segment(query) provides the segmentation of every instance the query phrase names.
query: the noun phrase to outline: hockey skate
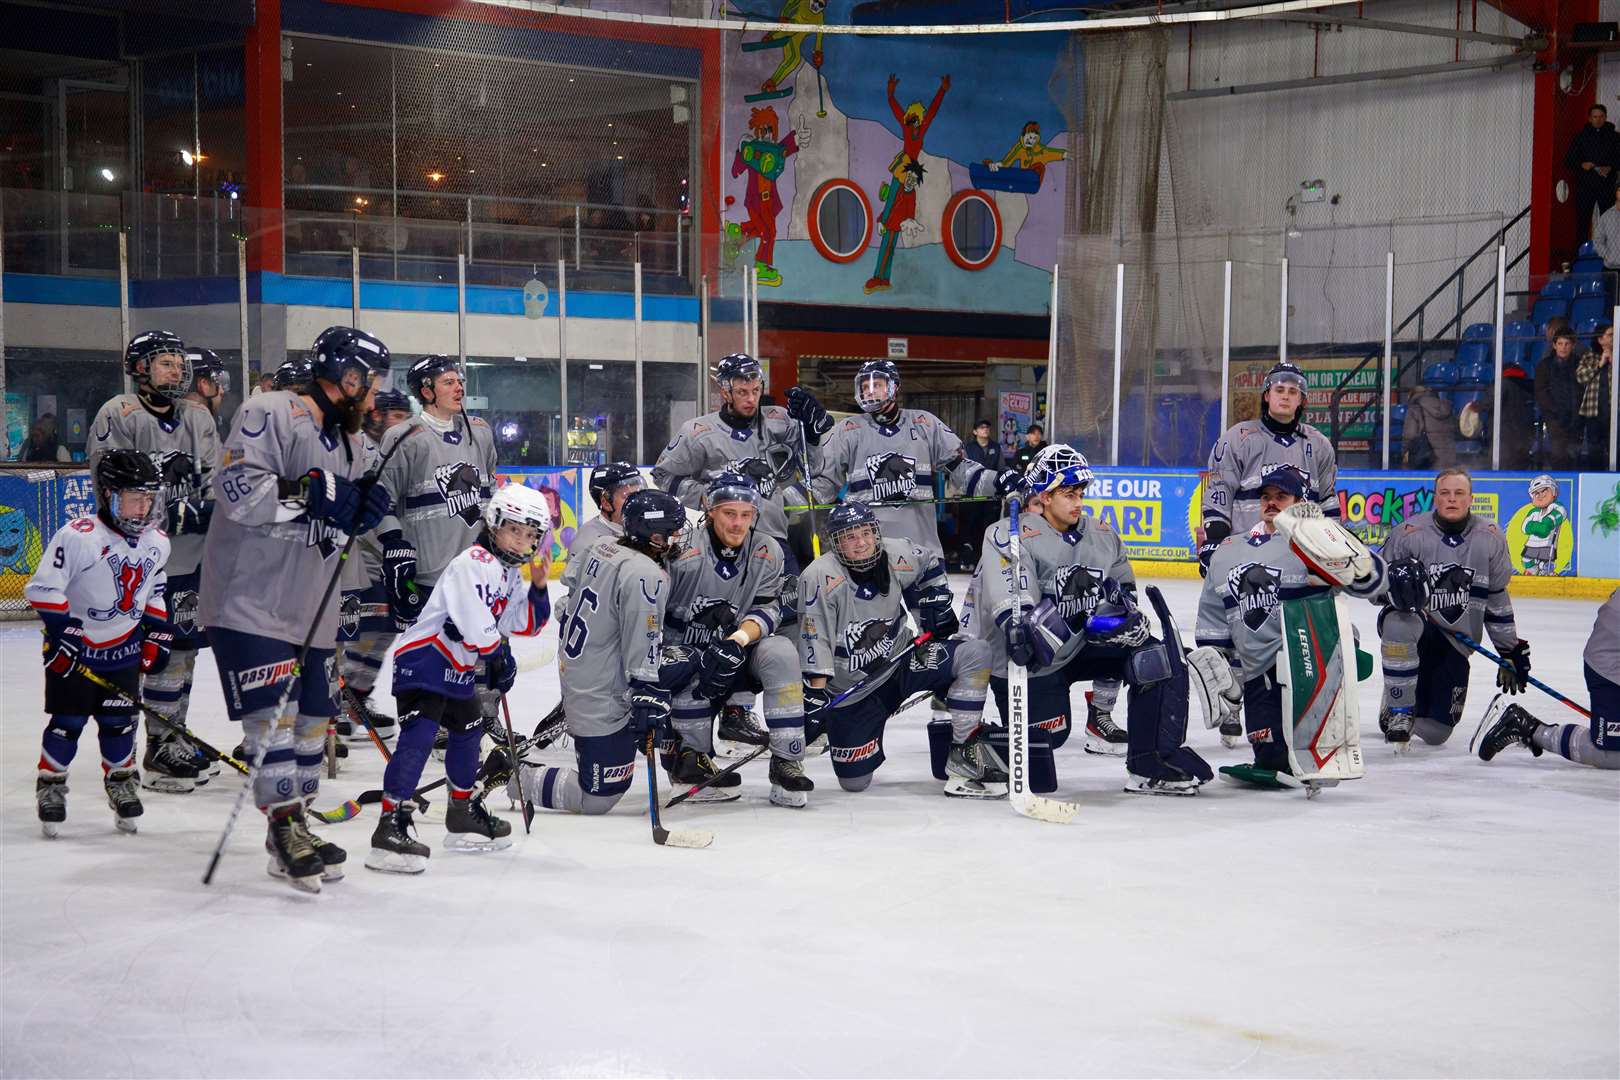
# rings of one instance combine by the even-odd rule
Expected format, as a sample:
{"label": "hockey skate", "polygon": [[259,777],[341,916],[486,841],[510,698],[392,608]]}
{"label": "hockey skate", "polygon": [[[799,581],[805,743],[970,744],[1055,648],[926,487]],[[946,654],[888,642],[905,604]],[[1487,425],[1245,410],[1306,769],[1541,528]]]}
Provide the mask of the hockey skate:
{"label": "hockey skate", "polygon": [[807,805],[809,792],[814,790],[814,783],[805,773],[801,762],[773,756],[770,761],[769,776],[771,787],[769,798],[772,804],[789,808],[802,808]]}
{"label": "hockey skate", "polygon": [[1523,745],[1535,756],[1540,757],[1544,750],[1534,742],[1533,737],[1541,722],[1521,706],[1505,702],[1500,693],[1491,703],[1470,741],[1470,750],[1476,752],[1482,761],[1489,762],[1501,751],[1515,744]]}
{"label": "hockey skate", "polygon": [[1114,724],[1110,713],[1101,710],[1088,702],[1088,716],[1085,730],[1084,751],[1091,754],[1114,756],[1125,756],[1127,749],[1128,737],[1126,731]]}
{"label": "hockey skate", "polygon": [[297,818],[298,826],[314,848],[322,863],[322,880],[326,882],[341,880],[344,876],[344,865],[346,861],[346,850],[314,833],[310,828],[306,810],[298,813]]}
{"label": "hockey skate", "polygon": [[58,836],[60,824],[66,821],[67,774],[41,769],[36,780],[36,798],[38,815],[43,835],[50,840]]}
{"label": "hockey skate", "polygon": [[134,819],[142,815],[143,807],[139,797],[139,775],[132,766],[108,770],[104,776],[104,786],[110,807],[115,811],[115,824],[119,831],[133,834],[138,831]]}
{"label": "hockey skate", "polygon": [[364,861],[364,865],[371,870],[389,873],[414,874],[424,872],[431,853],[429,848],[415,838],[410,804],[403,804],[393,810],[383,812],[371,838],[371,848]]}
{"label": "hockey skate", "polygon": [[567,731],[566,717],[559,705],[538,722],[527,745],[522,750],[519,756],[525,760],[535,760],[540,752],[548,750],[557,753],[571,753],[573,749],[573,742]]}
{"label": "hockey skate", "polygon": [[768,745],[770,732],[759,724],[751,710],[743,706],[728,704],[721,709],[717,726],[716,743],[719,757],[734,758],[746,754],[750,748]]}
{"label": "hockey skate", "polygon": [[[671,785],[677,787],[690,787],[704,783],[720,772],[709,755],[685,746],[680,746],[672,763],[666,765]],[[694,794],[687,800],[694,803],[734,801],[740,797],[741,776],[734,772],[715,781]]]}
{"label": "hockey skate", "polygon": [[325,866],[312,841],[311,835],[292,811],[285,811],[268,818],[266,850],[269,855],[267,873],[274,878],[286,879],[297,890],[319,894]]}
{"label": "hockey skate", "polygon": [[1337,786],[1338,779],[1315,779],[1303,781],[1284,771],[1269,769],[1252,764],[1219,767],[1222,778],[1231,782],[1268,790],[1281,790],[1293,788],[1304,788],[1308,798],[1314,798],[1324,789]]}
{"label": "hockey skate", "polygon": [[946,763],[947,779],[942,792],[949,797],[988,799],[1005,798],[1008,792],[1008,776],[1005,763],[981,731],[977,731],[965,742],[952,745]]}
{"label": "hockey skate", "polygon": [[1391,745],[1393,752],[1398,755],[1404,755],[1409,752],[1411,735],[1415,724],[1415,718],[1409,709],[1386,709],[1381,711],[1379,723],[1386,742]]}
{"label": "hockey skate", "polygon": [[150,790],[169,793],[189,793],[198,785],[197,751],[189,743],[177,737],[161,738],[148,736],[142,764],[141,785]]}
{"label": "hockey skate", "polygon": [[485,852],[505,849],[511,846],[511,827],[509,823],[492,815],[481,797],[450,798],[445,820],[446,834],[443,845],[446,850],[469,852]]}
{"label": "hockey skate", "polygon": [[1123,791],[1130,793],[1176,796],[1196,796],[1202,781],[1194,777],[1170,778],[1150,778],[1128,771]]}
{"label": "hockey skate", "polygon": [[1220,724],[1219,729],[1221,744],[1228,749],[1236,749],[1242,747],[1245,742],[1245,738],[1241,722],[1233,719]]}
{"label": "hockey skate", "polygon": [[369,693],[362,693],[350,685],[344,685],[341,692],[347,715],[340,715],[335,722],[339,739],[356,743],[370,743],[370,733],[367,729],[367,723],[382,742],[387,743],[393,739],[397,731],[397,722],[395,718],[371,708],[367,700]]}

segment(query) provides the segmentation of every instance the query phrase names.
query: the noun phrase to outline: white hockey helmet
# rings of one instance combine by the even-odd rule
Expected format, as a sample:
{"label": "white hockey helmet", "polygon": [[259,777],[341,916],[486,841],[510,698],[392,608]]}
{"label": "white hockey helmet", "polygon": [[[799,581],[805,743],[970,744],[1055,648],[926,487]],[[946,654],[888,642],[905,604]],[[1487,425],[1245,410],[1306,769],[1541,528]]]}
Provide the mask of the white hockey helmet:
{"label": "white hockey helmet", "polygon": [[1066,444],[1055,444],[1043,449],[1032,461],[1025,474],[1025,483],[1031,495],[1041,494],[1063,487],[1076,486],[1087,487],[1095,478],[1084,455]]}
{"label": "white hockey helmet", "polygon": [[1555,498],[1560,494],[1560,485],[1554,477],[1548,474],[1542,474],[1535,477],[1529,482],[1528,489],[1529,494],[1534,495],[1543,490],[1551,490]]}
{"label": "white hockey helmet", "polygon": [[[551,527],[552,521],[548,503],[541,493],[520,483],[513,482],[499,488],[490,497],[483,510],[483,520],[488,531],[492,553],[509,565],[519,565],[532,559],[538,546],[539,541]],[[536,529],[536,544],[526,552],[514,553],[504,551],[494,538],[501,526],[508,524],[529,525]]]}

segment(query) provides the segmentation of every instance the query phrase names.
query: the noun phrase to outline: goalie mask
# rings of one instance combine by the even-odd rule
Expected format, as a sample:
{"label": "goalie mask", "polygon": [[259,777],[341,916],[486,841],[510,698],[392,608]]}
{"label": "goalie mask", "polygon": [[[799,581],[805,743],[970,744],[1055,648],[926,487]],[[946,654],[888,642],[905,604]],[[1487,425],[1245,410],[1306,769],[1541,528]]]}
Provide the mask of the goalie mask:
{"label": "goalie mask", "polygon": [[1025,482],[1030,495],[1043,494],[1058,488],[1076,486],[1086,489],[1095,478],[1086,458],[1076,450],[1066,445],[1059,444],[1045,448],[1032,461],[1025,474]]}

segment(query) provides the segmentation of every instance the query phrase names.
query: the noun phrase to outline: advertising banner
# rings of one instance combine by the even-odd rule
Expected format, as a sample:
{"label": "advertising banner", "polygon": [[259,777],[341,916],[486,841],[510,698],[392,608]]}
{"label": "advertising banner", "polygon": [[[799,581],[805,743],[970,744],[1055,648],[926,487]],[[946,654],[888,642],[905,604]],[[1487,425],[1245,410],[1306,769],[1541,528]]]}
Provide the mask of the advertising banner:
{"label": "advertising banner", "polygon": [[1580,577],[1620,579],[1620,473],[1589,473],[1580,475],[1578,483],[1578,497],[1569,501],[1575,511],[1577,570]]}

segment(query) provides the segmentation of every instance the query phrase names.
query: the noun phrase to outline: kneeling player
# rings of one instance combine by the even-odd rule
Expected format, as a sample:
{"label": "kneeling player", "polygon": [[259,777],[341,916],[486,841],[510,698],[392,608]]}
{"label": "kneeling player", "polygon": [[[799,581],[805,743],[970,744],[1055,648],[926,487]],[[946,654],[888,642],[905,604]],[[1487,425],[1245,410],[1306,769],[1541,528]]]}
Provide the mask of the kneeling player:
{"label": "kneeling player", "polygon": [[[873,509],[864,502],[852,501],[836,507],[826,521],[831,550],[814,561],[801,576],[800,662],[805,676],[805,699],[810,727],[825,729],[836,777],[846,791],[864,791],[885,759],[882,739],[886,722],[910,696],[944,690],[952,733],[946,793],[976,798],[1006,795],[1006,764],[980,727],[989,674],[990,649],[982,640],[946,640],[960,628],[941,559],[911,541],[884,539]],[[931,637],[894,668],[889,661],[912,642],[908,611]],[[859,684],[861,689],[834,707],[829,704],[835,696]]]}
{"label": "kneeling player", "polygon": [[1548,749],[1571,761],[1606,770],[1620,769],[1620,589],[1616,589],[1599,610],[1584,655],[1584,673],[1590,696],[1591,725],[1542,723],[1517,704],[1508,704],[1504,712],[1489,711],[1474,736],[1479,756],[1487,762],[1508,745],[1521,744],[1538,757]]}
{"label": "kneeling player", "polygon": [[[1231,535],[1220,542],[1210,561],[1201,596],[1196,631],[1197,643],[1236,658],[1243,682],[1206,690],[1202,695],[1210,724],[1234,717],[1241,704],[1248,737],[1255,754],[1254,766],[1222,767],[1235,778],[1281,787],[1277,775],[1294,775],[1293,761],[1316,747],[1294,746],[1294,718],[1285,714],[1282,686],[1274,670],[1283,647],[1284,603],[1328,595],[1340,588],[1371,600],[1384,584],[1384,563],[1342,527],[1322,516],[1317,504],[1306,501],[1307,484],[1304,474],[1290,464],[1274,465],[1262,478],[1260,493],[1261,521],[1246,534]],[[1341,648],[1340,697],[1353,696],[1356,679],[1351,642]],[[1218,662],[1202,670],[1207,683],[1224,674]],[[1312,759],[1321,766],[1334,754],[1334,748],[1322,746],[1327,755]]]}
{"label": "kneeling player", "polygon": [[1405,753],[1413,734],[1433,745],[1444,744],[1461,718],[1466,699],[1471,651],[1452,636],[1455,629],[1479,641],[1485,632],[1512,667],[1497,671],[1498,686],[1512,695],[1524,691],[1530,671],[1530,645],[1518,637],[1508,586],[1513,570],[1503,531],[1493,522],[1473,516],[1471,476],[1461,468],[1442,471],[1435,481],[1435,508],[1398,527],[1383,544],[1382,556],[1389,569],[1389,590],[1379,620],[1384,686],[1380,726],[1397,753]]}
{"label": "kneeling player", "polygon": [[[752,480],[741,472],[722,472],[708,482],[703,499],[704,516],[691,543],[670,565],[672,587],[665,625],[666,640],[701,650],[700,679],[673,701],[673,726],[678,739],[678,758],[665,764],[675,785],[699,784],[713,776],[713,721],[718,708],[737,688],[751,696],[762,692],[771,753],[770,800],[777,805],[802,808],[814,786],[801,767],[805,749],[802,681],[795,641],[775,632],[782,618],[780,596],[786,564],[780,542],[755,530],[760,495]],[[734,772],[693,798],[718,802],[735,798],[740,777]]]}
{"label": "kneeling player", "polygon": [[444,846],[452,851],[491,851],[510,847],[510,824],[494,817],[473,790],[478,772],[482,731],[475,675],[482,659],[489,688],[502,696],[514,686],[517,669],[506,635],[538,635],[551,613],[543,562],[535,564],[534,582],[525,586],[520,567],[536,557],[539,540],[551,526],[548,503],[537,491],[515,483],[496,490],[482,512],[483,528],[475,544],[449,561],[421,613],[394,648],[393,688],[400,718],[398,746],[384,773],[382,813],[365,864],[369,869],[415,874],[424,870],[430,850],[411,836],[410,797],[415,791],[441,725],[449,731],[445,768],[450,790]]}
{"label": "kneeling player", "polygon": [[[167,661],[174,631],[165,620],[164,581],[170,541],[156,525],[163,519],[160,473],[150,457],[139,450],[117,449],[100,454],[94,471],[97,515],[73,519],[52,537],[24,594],[45,625],[45,710],[51,716],[43,737],[36,784],[37,813],[45,836],[54,838],[66,815],[67,774],[83,729],[92,715],[97,719],[106,793],[120,830],[133,833],[142,810],[134,761],[135,704],[140,697],[140,674],[159,672]],[[79,670],[80,664],[122,690],[130,700],[98,686]]]}
{"label": "kneeling player", "polygon": [[559,664],[564,711],[576,754],[576,768],[518,763],[516,775],[508,782],[508,794],[552,809],[592,815],[606,814],[632,784],[637,752],[670,724],[672,695],[697,673],[697,657],[690,649],[663,647],[662,632],[670,590],[666,565],[681,554],[686,510],[674,496],[659,490],[641,490],[631,494],[622,507],[623,535],[616,544],[599,543],[586,554],[577,586],[570,595],[560,632],[562,640]]}

